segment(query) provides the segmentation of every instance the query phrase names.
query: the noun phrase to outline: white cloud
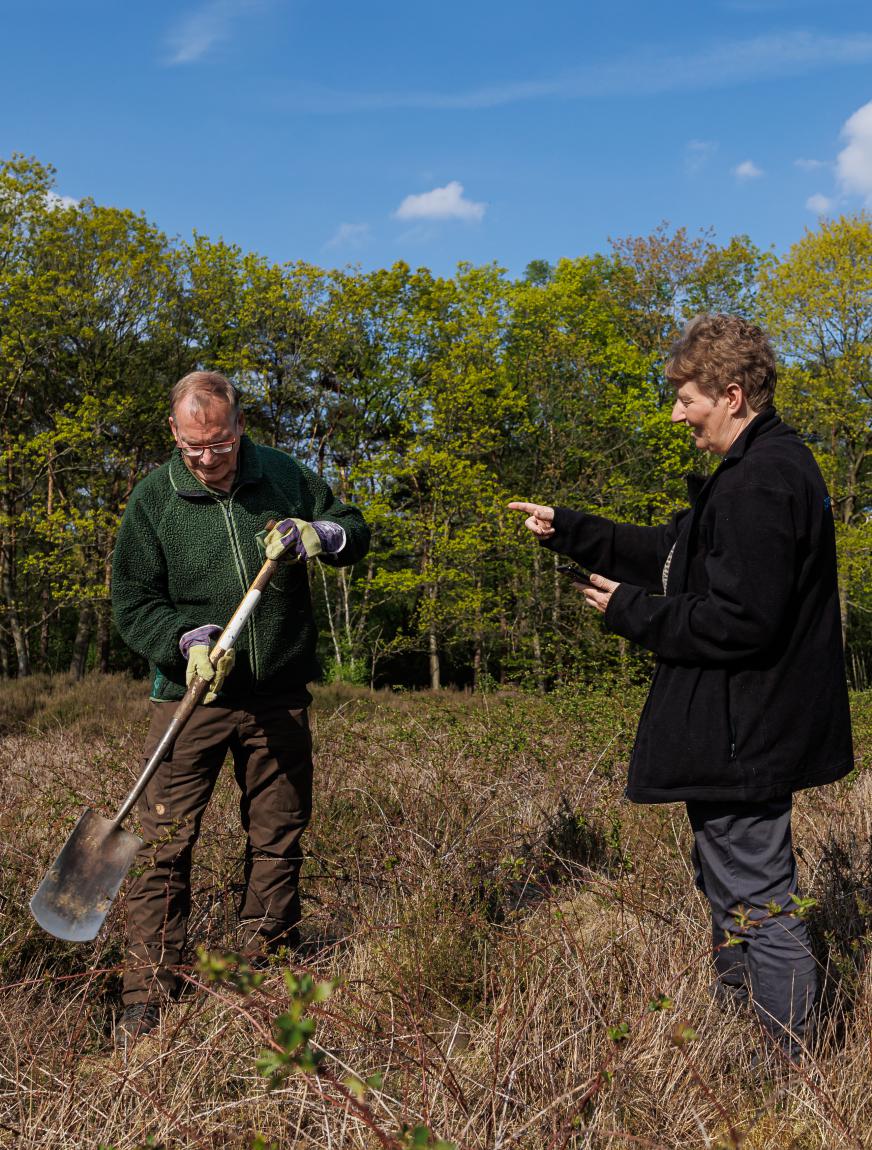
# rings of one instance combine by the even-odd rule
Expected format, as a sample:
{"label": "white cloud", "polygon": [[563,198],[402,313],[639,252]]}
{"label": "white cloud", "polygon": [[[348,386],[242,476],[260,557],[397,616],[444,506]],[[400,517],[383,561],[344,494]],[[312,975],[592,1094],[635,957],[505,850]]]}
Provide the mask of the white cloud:
{"label": "white cloud", "polygon": [[245,10],[253,6],[251,0],[206,0],[200,7],[179,19],[168,33],[166,39],[168,51],[167,63],[172,66],[192,63],[200,59],[217,44],[229,37],[234,21]]}
{"label": "white cloud", "polygon": [[815,159],[799,158],[794,161],[794,166],[802,170],[811,172],[816,171],[829,166],[827,162]]}
{"label": "white cloud", "polygon": [[699,140],[695,139],[689,141],[685,148],[685,169],[690,175],[694,175],[701,171],[717,150],[718,144],[713,141]]}
{"label": "white cloud", "polygon": [[78,206],[79,201],[73,197],[64,195],[60,195],[52,191],[46,192],[46,204],[50,210],[64,209]]}
{"label": "white cloud", "polygon": [[833,207],[834,201],[821,193],[817,193],[810,196],[806,201],[806,208],[818,215],[825,215],[829,213]]}
{"label": "white cloud", "polygon": [[482,202],[476,202],[466,199],[463,194],[463,185],[455,180],[442,187],[438,187],[428,192],[416,195],[407,195],[394,214],[396,218],[404,220],[425,219],[434,220],[455,219],[480,221],[484,216],[487,205]]}
{"label": "white cloud", "polygon": [[333,235],[323,246],[327,249],[346,248],[359,249],[367,243],[370,237],[370,226],[366,223],[349,223],[343,222],[338,227]]}
{"label": "white cloud", "polygon": [[750,159],[740,163],[733,169],[733,173],[736,178],[741,181],[746,181],[756,179],[762,177],[763,171]]}
{"label": "white cloud", "polygon": [[847,145],[839,154],[836,162],[839,182],[843,190],[849,194],[858,194],[864,197],[867,206],[872,207],[872,100],[855,112],[844,125],[841,134],[847,141]]}

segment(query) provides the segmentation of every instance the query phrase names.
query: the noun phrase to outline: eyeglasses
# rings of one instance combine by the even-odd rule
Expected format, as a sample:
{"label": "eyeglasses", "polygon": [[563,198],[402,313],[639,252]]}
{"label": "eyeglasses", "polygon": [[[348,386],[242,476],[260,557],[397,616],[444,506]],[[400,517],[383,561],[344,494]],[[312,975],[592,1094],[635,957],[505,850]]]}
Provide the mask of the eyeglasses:
{"label": "eyeglasses", "polygon": [[200,458],[207,449],[214,455],[230,454],[237,442],[236,436],[232,440],[201,446],[189,446],[179,442],[180,451],[188,458],[195,459]]}

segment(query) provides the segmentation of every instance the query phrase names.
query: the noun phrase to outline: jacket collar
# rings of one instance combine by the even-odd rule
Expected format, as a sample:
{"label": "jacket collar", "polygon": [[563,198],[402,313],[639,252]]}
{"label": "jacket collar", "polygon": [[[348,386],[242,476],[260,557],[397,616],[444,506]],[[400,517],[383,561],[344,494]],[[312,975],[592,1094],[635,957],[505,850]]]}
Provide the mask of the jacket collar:
{"label": "jacket collar", "polygon": [[706,485],[721,471],[726,461],[742,458],[757,438],[784,426],[774,407],[767,407],[761,411],[741,433],[721,461],[715,471],[708,475],[696,473],[690,473],[685,476],[690,505],[695,506]]}
{"label": "jacket collar", "polygon": [[762,410],[742,432],[713,472],[707,476],[692,474],[685,476],[692,510],[687,522],[687,530],[682,530],[677,539],[669,572],[669,587],[681,590],[686,587],[687,570],[689,558],[689,541],[709,497],[716,479],[722,472],[744,456],[758,438],[772,434],[791,434],[772,406]]}
{"label": "jacket collar", "polygon": [[760,436],[768,433],[783,425],[773,406],[762,409],[737,438],[725,455],[724,460],[734,459],[743,457],[753,442]]}
{"label": "jacket collar", "polygon": [[[169,461],[169,475],[171,484],[176,493],[183,498],[203,499],[215,497],[215,493],[194,476],[186,464],[180,450],[176,447]],[[233,487],[234,491],[246,483],[256,482],[262,478],[262,465],[256,444],[244,433],[240,442],[240,449],[237,461],[237,471]]]}

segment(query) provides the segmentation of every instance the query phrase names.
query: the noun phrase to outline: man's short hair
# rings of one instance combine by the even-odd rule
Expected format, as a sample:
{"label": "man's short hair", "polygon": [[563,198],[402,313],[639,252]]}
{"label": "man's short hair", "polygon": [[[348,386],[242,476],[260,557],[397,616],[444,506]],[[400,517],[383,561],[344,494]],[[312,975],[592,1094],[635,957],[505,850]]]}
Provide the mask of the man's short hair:
{"label": "man's short hair", "polygon": [[731,382],[741,387],[750,408],[757,412],[773,403],[777,374],[776,359],[768,338],[761,328],[740,317],[726,314],[701,314],[691,319],[671,347],[664,369],[667,380],[676,387],[691,382],[712,399],[722,396]]}
{"label": "man's short hair", "polygon": [[183,399],[188,399],[190,410],[195,413],[217,400],[229,405],[234,419],[239,415],[240,405],[240,392],[232,382],[218,372],[202,371],[194,371],[181,378],[173,387],[170,393],[170,414],[173,418],[177,406]]}

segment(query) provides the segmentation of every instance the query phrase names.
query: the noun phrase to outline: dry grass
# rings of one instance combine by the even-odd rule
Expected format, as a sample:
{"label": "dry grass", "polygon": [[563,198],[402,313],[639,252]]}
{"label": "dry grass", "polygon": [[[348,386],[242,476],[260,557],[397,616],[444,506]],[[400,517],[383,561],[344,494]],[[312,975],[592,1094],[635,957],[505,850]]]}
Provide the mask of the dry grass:
{"label": "dry grass", "polygon": [[[760,1038],[750,1018],[720,1014],[707,995],[705,905],[691,883],[683,811],[678,807],[635,808],[621,798],[623,768],[640,703],[638,692],[558,697],[370,694],[353,688],[323,687],[316,697],[317,801],[305,870],[305,933],[312,946],[293,968],[342,983],[328,1002],[310,1009],[325,1056],[322,1075],[292,1075],[271,1091],[254,1063],[290,998],[278,963],[258,990],[244,996],[228,984],[209,985],[192,960],[189,990],[125,1064],[112,1048],[112,1020],[117,1009],[124,892],[96,944],[76,947],[50,940],[28,918],[27,900],[85,804],[109,811],[137,775],[146,711],[143,686],[119,676],[75,686],[64,680],[6,684],[0,692],[0,983],[0,1147],[226,1148],[295,1147],[329,1150],[402,1145],[401,1126],[420,1124],[465,1148],[772,1147],[800,1150],[872,1147],[872,972],[872,773],[864,766],[850,783],[798,796],[795,829],[806,891],[820,900],[811,920],[826,975],[819,1036],[806,1067],[790,1071],[772,1056],[762,1074],[750,1066]],[[196,863],[191,943],[226,952],[234,947],[234,904],[242,851],[232,773],[225,772],[206,818]],[[857,742],[863,757],[872,752],[872,697],[857,696]],[[343,1078],[384,1075],[357,1110],[345,1095]]]}

